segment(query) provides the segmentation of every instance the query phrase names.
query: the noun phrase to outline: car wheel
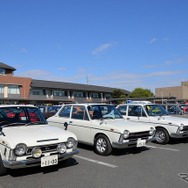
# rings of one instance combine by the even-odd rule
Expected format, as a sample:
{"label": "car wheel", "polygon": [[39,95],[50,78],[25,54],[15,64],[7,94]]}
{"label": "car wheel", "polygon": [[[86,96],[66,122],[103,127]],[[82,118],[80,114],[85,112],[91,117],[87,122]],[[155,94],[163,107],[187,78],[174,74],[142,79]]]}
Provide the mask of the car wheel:
{"label": "car wheel", "polygon": [[0,158],[0,176],[6,174],[7,170],[4,166],[2,160],[1,155]]}
{"label": "car wheel", "polygon": [[165,129],[161,128],[157,128],[156,131],[155,136],[156,142],[160,144],[164,144],[168,143],[170,138],[168,133]]}
{"label": "car wheel", "polygon": [[98,135],[95,140],[95,151],[97,154],[105,156],[110,154],[112,150],[112,147],[110,143],[108,138],[104,135],[100,134],[102,135]]}

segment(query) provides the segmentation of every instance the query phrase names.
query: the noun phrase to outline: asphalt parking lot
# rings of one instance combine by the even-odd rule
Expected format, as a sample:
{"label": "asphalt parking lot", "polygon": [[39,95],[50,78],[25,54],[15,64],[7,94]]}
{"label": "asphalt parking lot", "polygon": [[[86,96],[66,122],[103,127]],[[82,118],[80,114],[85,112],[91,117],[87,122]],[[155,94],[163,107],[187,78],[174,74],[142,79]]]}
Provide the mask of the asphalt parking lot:
{"label": "asphalt parking lot", "polygon": [[161,187],[170,188],[174,187],[183,188],[188,187],[188,139],[183,139],[179,140],[174,140],[166,145],[160,145],[153,143],[149,143],[148,147],[139,149],[114,150],[111,155],[106,157],[100,156],[94,153],[91,147],[79,144],[80,154],[70,159],[66,162],[60,163],[59,166],[55,166],[46,168],[42,168],[38,167],[23,169],[9,171],[8,175],[0,177],[0,188],[8,188],[12,187],[27,188],[33,187],[38,188],[64,187],[69,188],[88,188],[86,187],[95,188],[115,188],[113,187],[124,188],[126,187],[131,188],[157,188]]}

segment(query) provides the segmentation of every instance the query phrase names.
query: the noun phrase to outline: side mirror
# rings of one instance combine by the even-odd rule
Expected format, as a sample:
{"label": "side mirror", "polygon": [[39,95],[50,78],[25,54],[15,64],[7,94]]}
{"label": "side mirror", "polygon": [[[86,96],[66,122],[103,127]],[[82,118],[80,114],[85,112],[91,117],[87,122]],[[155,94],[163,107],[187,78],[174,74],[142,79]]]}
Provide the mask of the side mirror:
{"label": "side mirror", "polygon": [[66,121],[64,124],[65,129],[66,131],[68,127],[68,123]]}

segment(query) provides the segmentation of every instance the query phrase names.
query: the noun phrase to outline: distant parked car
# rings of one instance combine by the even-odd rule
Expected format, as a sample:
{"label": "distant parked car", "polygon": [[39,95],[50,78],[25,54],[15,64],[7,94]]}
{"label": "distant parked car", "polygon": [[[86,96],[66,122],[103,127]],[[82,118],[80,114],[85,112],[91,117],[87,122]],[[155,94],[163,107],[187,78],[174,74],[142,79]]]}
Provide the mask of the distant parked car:
{"label": "distant parked car", "polygon": [[180,107],[185,115],[186,114],[188,113],[188,104],[180,104]]}
{"label": "distant parked car", "polygon": [[180,106],[179,104],[162,104],[162,105],[167,112],[171,115],[183,115],[183,111]]}
{"label": "distant parked car", "polygon": [[67,104],[62,106],[60,110],[53,116],[47,119],[49,125],[64,128],[64,126],[78,137],[78,142],[94,146],[96,153],[100,155],[109,155],[113,148],[123,149],[132,147],[136,148],[146,146],[146,143],[152,140],[155,132],[154,126],[150,126],[147,124],[140,123],[136,123],[124,120],[121,115],[114,106],[105,104]]}
{"label": "distant parked car", "polygon": [[38,108],[30,105],[0,105],[0,176],[6,173],[7,169],[11,169],[24,168],[34,166],[39,166],[44,167],[52,165],[57,165],[61,160],[65,160],[69,158],[74,155],[79,153],[79,150],[77,148],[77,140],[76,135],[72,133],[64,130],[57,127],[52,127],[48,125],[43,115]]}
{"label": "distant parked car", "polygon": [[186,118],[173,116],[169,114],[170,113],[166,111],[162,105],[154,104],[148,104],[141,103],[135,104],[132,103],[128,104],[121,104],[116,107],[126,120],[132,121],[135,122],[139,122],[146,123],[150,125],[155,126],[156,130],[155,137],[157,143],[161,144],[165,144],[169,142],[170,138],[184,138],[188,137],[188,119]]}
{"label": "distant parked car", "polygon": [[61,105],[51,105],[49,106],[40,106],[38,107],[43,114],[46,119],[56,114],[56,113],[61,107]]}

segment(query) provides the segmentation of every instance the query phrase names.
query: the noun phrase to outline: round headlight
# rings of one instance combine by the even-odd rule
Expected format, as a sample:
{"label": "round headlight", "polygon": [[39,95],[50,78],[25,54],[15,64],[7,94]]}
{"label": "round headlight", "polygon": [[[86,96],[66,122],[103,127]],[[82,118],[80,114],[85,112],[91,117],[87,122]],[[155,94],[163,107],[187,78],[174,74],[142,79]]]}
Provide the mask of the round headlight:
{"label": "round headlight", "polygon": [[184,125],[182,123],[179,128],[180,131],[182,131],[184,127]]}
{"label": "round headlight", "polygon": [[24,155],[26,152],[27,146],[24,144],[23,143],[16,145],[16,147],[14,153],[15,151],[15,155],[20,156]]}
{"label": "round headlight", "polygon": [[33,148],[31,153],[34,158],[38,158],[41,157],[42,153],[41,149],[39,147],[35,147]]}
{"label": "round headlight", "polygon": [[58,152],[61,153],[65,153],[66,151],[66,145],[64,143],[60,143],[57,148]]}
{"label": "round headlight", "polygon": [[126,138],[129,136],[129,131],[127,130],[126,129],[123,133],[123,137]]}
{"label": "round headlight", "polygon": [[68,149],[69,147],[69,149],[75,147],[76,146],[76,142],[74,138],[68,138],[66,145]]}
{"label": "round headlight", "polygon": [[149,134],[152,135],[155,133],[155,128],[154,127],[150,127],[150,131]]}

